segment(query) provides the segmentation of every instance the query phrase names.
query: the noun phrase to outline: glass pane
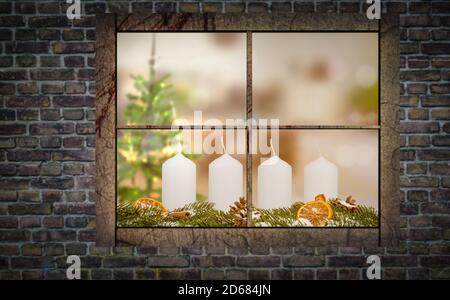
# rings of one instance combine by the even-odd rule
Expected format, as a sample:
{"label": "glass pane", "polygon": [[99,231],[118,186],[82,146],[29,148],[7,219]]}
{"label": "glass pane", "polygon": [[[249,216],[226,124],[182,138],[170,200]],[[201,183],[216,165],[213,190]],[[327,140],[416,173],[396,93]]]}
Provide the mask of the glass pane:
{"label": "glass pane", "polygon": [[[246,151],[245,130],[218,130],[214,131],[196,130],[173,131],[169,130],[128,130],[119,130],[117,144],[117,197],[118,211],[117,218],[119,227],[142,227],[151,226],[164,227],[168,226],[189,227],[224,227],[235,226],[229,211],[229,206],[239,200],[239,196],[244,196],[246,188],[245,182],[246,170],[245,155]],[[153,218],[147,215],[137,215],[133,209],[136,205],[149,206],[159,205],[169,211],[187,211],[193,215],[181,219],[165,218],[159,214]],[[221,166],[214,169],[210,175],[211,163],[220,157],[225,158],[219,161]],[[229,157],[225,157],[221,141],[223,135],[224,143]],[[181,144],[183,158],[177,156],[180,148]],[[223,195],[235,195],[230,199],[224,199]],[[211,186],[216,188],[215,192],[210,191]],[[141,200],[148,197],[154,200]],[[227,190],[220,190],[223,186]]]}
{"label": "glass pane", "polygon": [[378,125],[378,33],[254,33],[253,38],[253,108],[254,117],[267,119],[274,118],[280,119],[280,124],[285,125]]}
{"label": "glass pane", "polygon": [[229,118],[245,118],[246,66],[246,33],[184,33],[117,33],[117,102],[118,124],[123,125],[149,124],[154,125],[170,125],[175,118],[184,119],[191,123],[194,121],[194,111],[201,111],[203,120],[215,118],[208,124],[219,124]]}
{"label": "glass pane", "polygon": [[[378,162],[378,130],[280,130],[274,140],[275,153],[282,160],[291,167],[292,181],[289,185],[284,183],[290,180],[288,178],[282,182],[276,182],[281,175],[273,168],[270,175],[263,174],[264,169],[259,166],[272,156],[268,154],[264,155],[258,154],[253,155],[252,176],[253,206],[257,208],[269,209],[273,211],[278,208],[288,208],[292,205],[313,201],[317,195],[324,194],[329,204],[334,199],[338,198],[343,206],[332,205],[333,212],[338,217],[341,208],[346,209],[346,200],[350,196],[360,208],[368,209],[373,211],[372,217],[367,219],[360,219],[355,223],[330,223],[346,227],[359,226],[378,227],[378,221]],[[258,148],[269,144],[270,134],[262,135],[256,134],[263,142],[258,141]],[[261,174],[274,177],[268,183],[263,180],[259,182]],[[286,200],[286,190],[292,185],[292,196]],[[265,196],[274,191],[276,193],[267,200]],[[350,210],[347,218],[352,216]],[[299,212],[297,206],[294,212]],[[255,223],[258,227],[258,219]]]}

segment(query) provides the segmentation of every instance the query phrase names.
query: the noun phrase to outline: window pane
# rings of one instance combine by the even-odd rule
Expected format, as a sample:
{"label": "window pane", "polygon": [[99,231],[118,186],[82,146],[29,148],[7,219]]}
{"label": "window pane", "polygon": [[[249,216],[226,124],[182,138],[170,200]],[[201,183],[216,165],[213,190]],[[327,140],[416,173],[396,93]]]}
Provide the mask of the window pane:
{"label": "window pane", "polygon": [[[292,168],[292,195],[291,199],[284,200],[279,197],[273,197],[270,203],[264,202],[264,195],[260,195],[260,189],[264,189],[265,193],[269,193],[263,184],[257,182],[261,172],[260,164],[270,158],[270,154],[263,155],[259,154],[253,155],[252,175],[253,197],[253,206],[258,208],[274,208],[287,207],[298,202],[305,202],[312,201],[316,195],[325,194],[328,201],[333,198],[338,198],[344,202],[349,195],[356,200],[356,204],[371,208],[378,212],[378,162],[378,130],[279,130],[278,139],[274,137],[274,147],[278,156]],[[264,144],[269,145],[270,134],[261,136]],[[284,194],[279,187],[280,191],[276,194]],[[273,183],[274,189],[277,184],[283,183]],[[278,175],[271,180],[275,181]]]}
{"label": "window pane", "polygon": [[[129,226],[133,227],[152,226],[162,227],[171,226],[188,227],[192,226],[225,227],[233,226],[226,219],[219,222],[215,219],[185,219],[181,223],[173,222],[169,224],[160,220],[147,220],[145,224],[135,222],[138,218],[121,214],[119,209],[124,205],[134,206],[139,198],[151,198],[161,203],[171,211],[178,210],[187,205],[200,201],[213,202],[213,199],[208,199],[209,191],[211,184],[209,176],[210,164],[216,159],[222,156],[223,150],[220,140],[223,135],[227,151],[231,157],[227,162],[232,162],[237,168],[241,167],[242,175],[229,178],[219,172],[215,173],[215,186],[226,186],[227,181],[233,180],[232,187],[238,193],[244,196],[246,187],[245,182],[246,170],[245,155],[246,151],[245,130],[226,130],[222,131],[190,130],[179,131],[163,130],[119,130],[117,144],[117,201],[119,210],[118,217],[118,226]],[[166,169],[168,176],[178,177],[183,176],[181,183],[187,185],[183,188],[179,185],[166,190],[170,193],[181,192],[180,198],[175,199],[175,203],[164,199],[164,181],[162,177],[163,164],[178,153],[180,141],[182,145],[184,158],[170,169]],[[239,199],[239,195],[236,199],[219,199],[212,204],[218,214],[217,210],[221,210],[225,215],[229,210],[229,206]],[[187,186],[191,183],[192,196],[180,191]],[[192,210],[197,213],[197,208]],[[210,213],[205,217],[211,217]]]}
{"label": "window pane", "polygon": [[224,121],[228,118],[245,118],[246,64],[246,33],[117,33],[117,48],[117,97],[118,125],[133,124],[170,125],[175,117],[185,119],[192,123],[195,109],[202,111],[203,120],[215,118],[210,124],[217,124]]}
{"label": "window pane", "polygon": [[279,118],[282,125],[378,125],[378,33],[254,33],[253,38],[253,106],[254,118]]}

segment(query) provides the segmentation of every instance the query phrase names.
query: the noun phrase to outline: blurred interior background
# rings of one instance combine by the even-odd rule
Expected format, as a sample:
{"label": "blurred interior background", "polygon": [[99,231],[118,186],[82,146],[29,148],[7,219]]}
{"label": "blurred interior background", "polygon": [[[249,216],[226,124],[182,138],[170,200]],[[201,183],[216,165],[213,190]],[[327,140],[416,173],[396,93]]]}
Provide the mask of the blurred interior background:
{"label": "blurred interior background", "polygon": [[[278,146],[280,158],[290,164],[292,168],[293,202],[301,201],[306,202],[314,199],[304,199],[304,178],[303,174],[304,168],[307,164],[322,156],[335,165],[338,170],[338,197],[344,201],[350,194],[360,204],[372,207],[378,211],[378,130],[280,130],[278,134]],[[257,195],[257,168],[261,162],[271,156],[258,154],[253,156],[252,173],[253,199],[256,203]],[[267,141],[271,137],[270,132],[267,136]],[[274,143],[277,143],[275,138]]]}
{"label": "blurred interior background", "polygon": [[[195,109],[203,112],[203,120],[212,119],[209,124],[223,123],[228,117],[245,119],[246,67],[246,33],[128,33],[118,33],[117,72],[118,123],[122,125],[133,124],[169,125],[179,117],[192,123]],[[376,33],[253,33],[253,117],[258,118],[278,118],[281,125],[378,125],[378,37]],[[306,164],[322,155],[338,167],[339,197],[343,199],[351,194],[359,203],[378,209],[378,132],[374,130],[281,130],[275,145],[280,157],[293,167],[293,201],[308,201],[313,199],[303,199],[303,169]],[[149,196],[160,200],[162,163],[176,153],[176,144],[181,138],[186,151],[191,148],[193,134],[160,130],[120,130],[118,138],[118,199],[136,199]],[[200,151],[186,155],[197,164],[197,197],[202,198],[208,194],[208,164],[222,154],[201,152],[206,148],[200,146]],[[257,166],[270,155],[253,154],[253,196],[256,200]],[[245,169],[245,138],[234,142],[240,149],[234,157],[241,161]],[[202,143],[212,132],[201,130]],[[227,149],[235,154],[237,149]]]}
{"label": "blurred interior background", "polygon": [[225,153],[220,141],[223,135],[226,151],[242,164],[244,173],[243,179],[243,195],[245,195],[246,186],[245,182],[246,174],[246,149],[245,130],[225,130],[221,131],[201,130],[186,130],[174,132],[167,130],[120,130],[118,141],[119,151],[117,169],[117,192],[119,200],[129,200],[129,198],[136,200],[141,197],[150,197],[161,201],[161,190],[162,164],[168,159],[178,153],[178,144],[181,143],[183,154],[194,162],[196,167],[197,199],[206,199],[208,194],[208,169],[211,162]]}
{"label": "blurred interior background", "polygon": [[[172,102],[175,109],[177,118],[193,121],[194,110],[202,110],[203,119],[217,119],[224,123],[227,118],[240,118],[245,119],[246,105],[246,33],[183,33],[154,33],[154,56],[156,76],[160,78],[167,76],[166,84],[170,86],[171,93],[167,95],[168,101]],[[152,33],[118,33],[117,42],[117,79],[118,120],[119,124],[134,124],[136,120],[128,118],[123,114],[124,109],[129,102],[128,95],[134,93],[136,81],[131,76],[141,74],[145,75],[149,74],[149,63],[151,59],[152,47]]]}
{"label": "blurred interior background", "polygon": [[[244,195],[246,166],[245,157],[245,130],[214,131],[196,130],[201,139],[199,144],[195,145],[195,137],[193,129],[175,133],[167,130],[120,130],[119,134],[118,175],[118,195],[123,198],[128,197],[135,199],[146,196],[161,200],[161,167],[163,162],[177,153],[177,144],[181,139],[184,154],[197,165],[197,186],[198,198],[205,198],[208,193],[208,165],[222,154],[223,150],[219,142],[222,135],[228,152],[243,164],[244,172]],[[293,202],[300,201],[309,201],[313,199],[304,199],[303,172],[305,165],[322,155],[338,168],[338,195],[343,200],[350,195],[357,200],[357,203],[378,209],[378,131],[372,130],[281,130],[278,135],[279,140],[274,140],[275,145],[279,149],[277,154],[293,167]],[[256,202],[257,192],[257,168],[261,162],[270,157],[270,154],[266,155],[257,154],[252,156],[253,162],[252,170],[253,182],[253,201]],[[266,137],[264,143],[269,146],[270,133],[266,135],[260,135],[256,134],[257,139]],[[231,145],[229,139],[233,139]]]}
{"label": "blurred interior background", "polygon": [[[378,33],[253,33],[253,118],[278,118],[282,125],[378,125]],[[166,82],[171,88],[171,93],[167,96],[175,108],[177,118],[182,118],[192,122],[194,110],[201,110],[204,118],[217,119],[223,122],[228,118],[245,118],[246,60],[246,39],[244,33],[155,33],[154,56],[156,74],[160,77],[168,76]],[[148,74],[152,50],[152,33],[118,33],[118,119],[120,124],[132,123],[136,120],[126,120],[123,114],[124,109],[129,102],[128,95],[134,91],[136,82],[131,75]]]}
{"label": "blurred interior background", "polygon": [[378,125],[378,33],[253,33],[253,118],[279,118],[282,125]]}

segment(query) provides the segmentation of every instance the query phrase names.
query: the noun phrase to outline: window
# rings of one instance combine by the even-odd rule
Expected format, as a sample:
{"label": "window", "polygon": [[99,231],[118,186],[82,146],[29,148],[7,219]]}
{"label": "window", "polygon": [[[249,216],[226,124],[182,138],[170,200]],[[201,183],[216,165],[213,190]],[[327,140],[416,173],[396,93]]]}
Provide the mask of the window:
{"label": "window", "polygon": [[[126,18],[105,16],[99,20],[97,51],[98,72],[97,127],[97,209],[99,244],[160,244],[181,245],[193,243],[220,244],[259,243],[320,245],[325,244],[395,244],[398,230],[398,166],[391,167],[398,161],[396,106],[398,88],[391,82],[398,74],[398,46],[387,44],[399,35],[392,16],[379,23],[353,15],[332,15],[328,24],[296,14],[287,16],[269,15],[272,26],[259,24],[256,16],[178,14],[171,17],[155,14],[150,19],[132,15]],[[292,20],[289,24],[282,23],[283,17]]]}

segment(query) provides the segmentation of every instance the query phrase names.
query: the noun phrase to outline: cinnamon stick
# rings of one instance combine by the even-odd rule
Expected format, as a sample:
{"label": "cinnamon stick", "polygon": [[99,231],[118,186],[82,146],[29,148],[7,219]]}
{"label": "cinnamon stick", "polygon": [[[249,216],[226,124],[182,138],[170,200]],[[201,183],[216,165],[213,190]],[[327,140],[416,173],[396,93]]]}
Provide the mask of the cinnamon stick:
{"label": "cinnamon stick", "polygon": [[169,216],[175,218],[183,218],[188,217],[192,214],[191,213],[190,211],[172,211],[174,212],[169,212]]}

